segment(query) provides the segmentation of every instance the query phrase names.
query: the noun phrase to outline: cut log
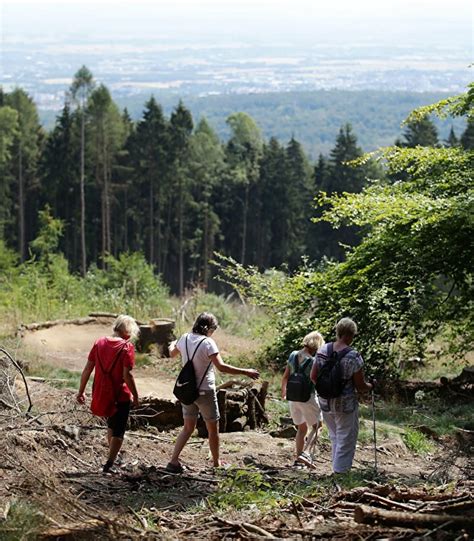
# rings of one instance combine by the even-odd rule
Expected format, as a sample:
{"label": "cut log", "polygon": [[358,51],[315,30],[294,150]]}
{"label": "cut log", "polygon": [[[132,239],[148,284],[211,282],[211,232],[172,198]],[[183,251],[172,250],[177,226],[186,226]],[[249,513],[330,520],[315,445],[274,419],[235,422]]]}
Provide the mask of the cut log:
{"label": "cut log", "polygon": [[243,431],[243,430],[247,423],[247,418],[245,417],[240,417],[238,418],[233,420],[228,427],[228,431],[230,432]]}
{"label": "cut log", "polygon": [[247,413],[248,425],[252,430],[256,428],[257,424],[256,417],[256,407],[255,403],[258,390],[254,388],[251,388],[248,393],[247,402]]}
{"label": "cut log", "polygon": [[155,398],[147,398],[142,401],[141,406],[138,410],[132,410],[130,420],[132,429],[147,425],[152,425],[162,430],[175,427],[182,426],[183,422],[182,409],[180,404],[171,400]]}
{"label": "cut log", "polygon": [[474,527],[474,517],[450,515],[444,514],[426,514],[407,512],[392,511],[361,505],[354,510],[354,520],[359,523],[370,524],[382,524],[394,526],[421,527],[428,527],[439,524],[446,524],[447,527],[455,526],[456,527]]}
{"label": "cut log", "polygon": [[219,410],[220,414],[219,425],[219,430],[222,434],[227,431],[227,402],[226,395],[227,393],[225,389],[219,389],[217,392],[217,397]]}

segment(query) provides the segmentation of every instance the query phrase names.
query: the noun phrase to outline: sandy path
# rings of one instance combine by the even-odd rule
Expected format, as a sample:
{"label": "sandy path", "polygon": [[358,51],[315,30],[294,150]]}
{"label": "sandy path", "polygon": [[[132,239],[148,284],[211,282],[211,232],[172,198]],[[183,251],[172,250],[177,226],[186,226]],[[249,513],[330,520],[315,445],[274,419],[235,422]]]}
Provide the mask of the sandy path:
{"label": "sandy path", "polygon": [[[38,356],[39,360],[56,367],[74,371],[82,371],[87,359],[88,354],[95,340],[102,336],[111,335],[111,324],[106,324],[95,323],[84,325],[65,324],[39,330],[26,332],[23,338],[23,342],[27,349],[34,352]],[[173,378],[159,374],[154,374],[149,367],[146,371],[139,368],[135,369],[135,377],[140,396],[155,396],[161,398],[172,398]]]}

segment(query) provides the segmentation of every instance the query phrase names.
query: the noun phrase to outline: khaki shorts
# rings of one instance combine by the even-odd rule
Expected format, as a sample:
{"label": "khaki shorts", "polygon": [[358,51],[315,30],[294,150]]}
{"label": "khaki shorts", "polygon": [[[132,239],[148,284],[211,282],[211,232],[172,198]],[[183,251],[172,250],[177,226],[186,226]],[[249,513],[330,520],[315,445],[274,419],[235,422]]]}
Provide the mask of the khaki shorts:
{"label": "khaki shorts", "polygon": [[305,422],[310,426],[314,426],[320,422],[322,417],[320,408],[314,394],[312,394],[307,402],[294,402],[290,401],[289,404],[290,414],[295,425],[299,425]]}
{"label": "khaki shorts", "polygon": [[198,398],[194,403],[187,405],[182,404],[183,417],[193,418],[197,418],[200,412],[202,417],[205,421],[219,421],[220,416],[217,399],[217,392],[212,390],[210,391],[201,391]]}

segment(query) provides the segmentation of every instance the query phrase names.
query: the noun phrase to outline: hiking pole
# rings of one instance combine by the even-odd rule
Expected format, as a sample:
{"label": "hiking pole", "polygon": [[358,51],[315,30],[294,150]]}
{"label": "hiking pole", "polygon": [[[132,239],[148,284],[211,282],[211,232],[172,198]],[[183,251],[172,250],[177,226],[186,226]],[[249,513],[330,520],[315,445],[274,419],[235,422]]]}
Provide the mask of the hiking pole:
{"label": "hiking pole", "polygon": [[375,409],[375,396],[374,392],[373,383],[372,384],[371,396],[372,404],[372,412],[373,428],[373,432],[374,454],[374,470],[376,475],[378,474],[377,461],[377,453],[376,434],[376,430]]}

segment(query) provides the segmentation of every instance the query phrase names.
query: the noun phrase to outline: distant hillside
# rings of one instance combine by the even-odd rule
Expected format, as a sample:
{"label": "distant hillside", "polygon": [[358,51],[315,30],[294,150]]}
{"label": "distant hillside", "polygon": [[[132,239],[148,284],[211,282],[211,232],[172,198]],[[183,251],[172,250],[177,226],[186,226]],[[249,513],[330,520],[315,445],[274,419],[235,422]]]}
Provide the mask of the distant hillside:
{"label": "distant hillside", "polygon": [[[183,97],[184,104],[191,110],[196,121],[203,116],[207,118],[222,139],[226,139],[229,133],[224,120],[235,111],[244,111],[252,116],[261,128],[266,139],[273,136],[284,142],[293,136],[302,143],[313,160],[321,151],[324,155],[332,148],[339,128],[347,122],[351,123],[356,134],[360,145],[366,152],[392,143],[402,132],[401,123],[411,110],[417,107],[434,102],[447,96],[443,93],[417,93],[413,92],[320,90],[307,92],[268,93],[237,95],[238,94],[200,97],[190,96]],[[140,118],[144,104],[150,95],[141,93],[131,97],[113,96],[119,105],[127,108],[134,119]],[[442,122],[435,120],[440,132],[440,139],[446,139],[452,124],[458,136],[464,128],[462,121]],[[168,114],[177,103],[179,98],[175,95],[155,93],[157,99]],[[51,125],[52,119],[50,112],[42,117],[47,125]]]}

